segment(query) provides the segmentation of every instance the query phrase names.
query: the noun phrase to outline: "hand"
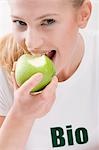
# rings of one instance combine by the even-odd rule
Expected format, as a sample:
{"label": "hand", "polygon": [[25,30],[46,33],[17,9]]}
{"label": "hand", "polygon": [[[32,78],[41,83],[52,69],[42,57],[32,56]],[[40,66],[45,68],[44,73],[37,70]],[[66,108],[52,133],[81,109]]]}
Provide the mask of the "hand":
{"label": "hand", "polygon": [[18,110],[20,114],[24,117],[28,116],[32,116],[34,119],[39,118],[43,116],[50,111],[51,108],[55,100],[56,90],[58,84],[58,80],[56,76],[54,77],[53,77],[52,81],[48,84],[42,92],[36,94],[32,94],[30,93],[31,89],[35,87],[42,79],[43,75],[40,73],[38,73],[34,75],[28,80],[20,87],[19,88],[15,80],[14,72],[13,71],[12,76],[14,91],[14,108]]}

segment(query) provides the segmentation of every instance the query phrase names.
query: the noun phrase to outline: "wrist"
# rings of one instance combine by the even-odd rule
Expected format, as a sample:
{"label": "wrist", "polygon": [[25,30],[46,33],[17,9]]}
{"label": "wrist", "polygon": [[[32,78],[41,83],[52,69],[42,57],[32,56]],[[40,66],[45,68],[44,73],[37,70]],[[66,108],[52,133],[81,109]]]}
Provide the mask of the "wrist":
{"label": "wrist", "polygon": [[31,121],[29,122],[34,122],[36,118],[31,114],[29,113],[27,113],[24,111],[23,110],[19,105],[13,104],[12,108],[11,108],[10,112],[9,112],[14,119],[14,120],[18,120],[24,122],[29,121],[27,122]]}

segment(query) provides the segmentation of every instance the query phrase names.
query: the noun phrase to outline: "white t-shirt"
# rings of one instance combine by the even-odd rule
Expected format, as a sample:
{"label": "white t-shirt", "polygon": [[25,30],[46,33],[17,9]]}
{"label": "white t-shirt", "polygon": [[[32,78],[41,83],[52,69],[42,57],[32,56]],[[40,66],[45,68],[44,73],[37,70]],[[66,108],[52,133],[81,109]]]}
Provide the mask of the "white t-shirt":
{"label": "white t-shirt", "polygon": [[12,105],[13,101],[13,90],[10,86],[7,80],[6,72],[1,68],[0,69],[0,115],[5,116],[6,116],[8,112]]}
{"label": "white t-shirt", "polygon": [[[26,150],[81,150],[98,150],[99,148],[99,141],[98,143],[99,135],[99,101],[99,91],[98,93],[99,85],[99,53],[96,47],[95,40],[95,35],[91,36],[87,33],[84,38],[85,38],[85,44],[86,46],[84,56],[82,60],[80,65],[76,71],[67,81],[60,83],[59,84],[57,89],[56,100],[51,110],[47,115],[40,119],[36,120],[35,124],[34,124],[29,137],[28,142],[27,140]],[[13,102],[13,93],[11,94],[12,91],[10,87],[9,89],[8,83],[5,77],[4,75],[3,77],[4,71],[3,73],[1,69],[0,76],[0,114],[5,115],[6,115]]]}

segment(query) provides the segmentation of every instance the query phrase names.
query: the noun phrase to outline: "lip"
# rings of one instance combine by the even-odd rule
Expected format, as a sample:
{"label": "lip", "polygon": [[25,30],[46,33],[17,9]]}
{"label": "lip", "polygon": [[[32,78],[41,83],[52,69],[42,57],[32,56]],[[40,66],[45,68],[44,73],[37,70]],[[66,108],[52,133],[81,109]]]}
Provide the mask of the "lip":
{"label": "lip", "polygon": [[44,55],[45,55],[51,59],[53,61],[55,57],[56,53],[56,50],[51,50],[47,51],[46,49],[46,51],[42,50],[43,51],[34,52],[30,53],[34,56],[38,56],[37,57]]}

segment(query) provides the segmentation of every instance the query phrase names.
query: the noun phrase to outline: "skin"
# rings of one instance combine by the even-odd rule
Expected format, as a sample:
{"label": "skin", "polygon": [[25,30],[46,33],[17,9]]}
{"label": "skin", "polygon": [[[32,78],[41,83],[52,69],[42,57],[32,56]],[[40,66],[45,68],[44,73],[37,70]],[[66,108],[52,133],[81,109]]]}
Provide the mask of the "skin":
{"label": "skin", "polygon": [[[63,4],[60,0],[43,0],[43,2],[34,0],[29,0],[28,5],[26,1],[22,1],[18,0],[17,2],[14,0],[15,1],[10,0],[11,11],[12,19],[13,33],[16,40],[23,48],[26,47],[30,53],[37,53],[42,54],[52,50],[56,50],[56,55],[54,60],[53,61],[56,67],[58,78],[61,81],[65,80],[73,74],[79,63],[83,54],[84,49],[83,46],[83,42],[79,34],[78,35],[79,25],[79,12],[78,14],[79,8],[78,10],[73,8],[70,2],[67,2],[64,7]],[[53,20],[48,24],[49,19]],[[46,15],[49,14],[47,17],[42,17]],[[29,8],[28,12],[26,10]]]}
{"label": "skin", "polygon": [[[26,0],[28,1],[20,0],[9,0],[9,4],[11,8],[11,13],[13,24],[12,23],[13,29],[13,34],[17,42],[23,47],[27,47],[28,51],[32,54],[36,53],[40,54],[48,52],[53,49],[56,50],[56,55],[53,61],[56,67],[57,71],[57,77],[55,76],[50,84],[40,93],[36,95],[30,95],[29,91],[39,83],[42,78],[42,74],[39,73],[33,76],[20,87],[18,87],[15,80],[14,74],[12,71],[12,76],[14,91],[14,103],[5,120],[4,121],[2,126],[0,130],[0,148],[5,150],[9,150],[11,149],[15,150],[19,150],[23,149],[27,141],[29,134],[34,123],[37,118],[40,118],[45,115],[49,112],[55,100],[56,90],[59,81],[63,81],[67,79],[74,73],[78,66],[83,56],[84,50],[84,45],[83,40],[79,32],[79,28],[83,28],[85,27],[90,16],[91,10],[91,4],[89,0],[85,0],[82,6],[78,9],[74,9],[69,1],[66,2],[66,6],[61,0]],[[48,19],[52,19],[49,25],[48,23]],[[0,121],[2,124],[2,117]],[[45,17],[43,16],[48,15]],[[15,70],[15,65],[14,68]]]}

